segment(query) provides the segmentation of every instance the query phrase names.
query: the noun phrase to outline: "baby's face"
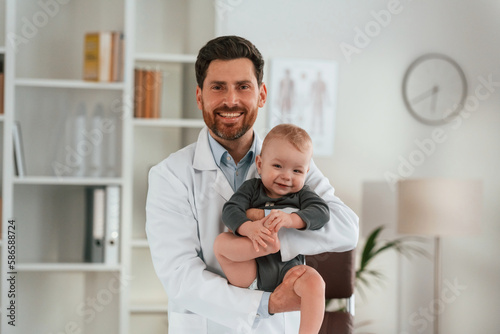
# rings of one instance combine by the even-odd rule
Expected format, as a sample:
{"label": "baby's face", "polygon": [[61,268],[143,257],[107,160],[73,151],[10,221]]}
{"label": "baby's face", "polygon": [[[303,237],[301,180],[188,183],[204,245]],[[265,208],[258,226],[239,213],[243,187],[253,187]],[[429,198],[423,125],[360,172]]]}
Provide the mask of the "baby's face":
{"label": "baby's face", "polygon": [[311,151],[306,152],[302,152],[295,148],[291,143],[286,140],[280,139],[273,139],[266,147],[264,152],[256,158],[257,169],[260,175],[268,196],[272,198],[277,198],[292,193],[298,192],[304,185],[306,175],[309,170],[309,166],[312,153]]}

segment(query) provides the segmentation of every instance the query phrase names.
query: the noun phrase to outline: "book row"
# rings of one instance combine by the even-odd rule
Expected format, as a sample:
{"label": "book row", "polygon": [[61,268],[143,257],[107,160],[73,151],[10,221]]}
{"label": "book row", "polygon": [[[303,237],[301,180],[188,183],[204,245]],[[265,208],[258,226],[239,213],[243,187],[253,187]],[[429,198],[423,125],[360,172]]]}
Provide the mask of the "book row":
{"label": "book row", "polygon": [[124,43],[124,36],[122,32],[116,31],[102,31],[100,32],[90,32],[86,34],[84,38],[84,59],[83,76],[84,80],[92,81],[111,82],[123,81]]}
{"label": "book row", "polygon": [[115,265],[119,263],[120,217],[120,186],[95,186],[86,188],[86,206],[87,210],[86,219],[85,261],[93,263],[104,263],[108,265]]}
{"label": "book row", "polygon": [[134,71],[134,116],[138,118],[160,118],[160,107],[162,91],[163,87],[162,72],[161,70],[155,70],[136,68]]}

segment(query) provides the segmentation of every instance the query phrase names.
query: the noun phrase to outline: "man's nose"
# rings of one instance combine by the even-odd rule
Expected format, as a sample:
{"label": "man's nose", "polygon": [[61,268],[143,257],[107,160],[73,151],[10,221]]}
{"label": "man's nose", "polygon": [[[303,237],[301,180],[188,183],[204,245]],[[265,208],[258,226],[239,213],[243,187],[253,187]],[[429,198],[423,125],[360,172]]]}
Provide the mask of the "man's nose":
{"label": "man's nose", "polygon": [[226,93],[225,96],[224,101],[225,105],[229,106],[230,107],[237,105],[239,101],[239,98],[236,90],[232,88],[229,88]]}

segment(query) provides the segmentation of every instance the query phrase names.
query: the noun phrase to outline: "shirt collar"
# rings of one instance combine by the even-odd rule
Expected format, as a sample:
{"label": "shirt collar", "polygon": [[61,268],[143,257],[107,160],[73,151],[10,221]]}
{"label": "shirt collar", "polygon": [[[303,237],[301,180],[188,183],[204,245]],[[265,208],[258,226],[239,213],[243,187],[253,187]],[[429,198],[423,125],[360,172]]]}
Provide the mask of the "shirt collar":
{"label": "shirt collar", "polygon": [[[211,136],[210,132],[208,132],[209,143],[215,162],[220,169],[222,159],[227,155],[229,155],[228,151],[218,142]],[[254,131],[253,141],[251,146],[249,150],[246,154],[241,160],[240,163],[248,163],[252,164],[255,159],[256,146],[257,138]]]}

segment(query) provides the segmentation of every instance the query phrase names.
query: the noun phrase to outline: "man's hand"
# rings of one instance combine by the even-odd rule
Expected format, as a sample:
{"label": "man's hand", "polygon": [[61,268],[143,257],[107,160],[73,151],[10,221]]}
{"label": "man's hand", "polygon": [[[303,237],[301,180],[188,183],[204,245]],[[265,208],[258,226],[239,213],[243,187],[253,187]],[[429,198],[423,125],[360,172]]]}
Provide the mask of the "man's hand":
{"label": "man's hand", "polygon": [[265,216],[265,212],[263,209],[251,208],[246,210],[246,215],[249,220],[256,221],[264,218]]}
{"label": "man's hand", "polygon": [[247,237],[251,240],[253,245],[256,252],[260,252],[260,246],[265,249],[268,247],[268,243],[274,243],[273,233],[268,228],[264,226],[264,219],[256,221],[248,221],[244,223],[238,228],[237,232],[241,235]]}
{"label": "man's hand", "polygon": [[282,283],[271,293],[269,300],[269,304],[268,308],[270,314],[285,312],[297,311],[300,310],[301,298],[294,292],[294,286],[295,282],[299,277],[303,275],[306,270],[304,266],[295,266],[287,272],[284,278]]}
{"label": "man's hand", "polygon": [[267,218],[264,224],[268,229],[277,233],[281,228],[292,228],[301,229],[306,227],[306,225],[302,219],[298,215],[293,213],[289,214],[279,210],[271,210],[270,214],[265,218]]}

